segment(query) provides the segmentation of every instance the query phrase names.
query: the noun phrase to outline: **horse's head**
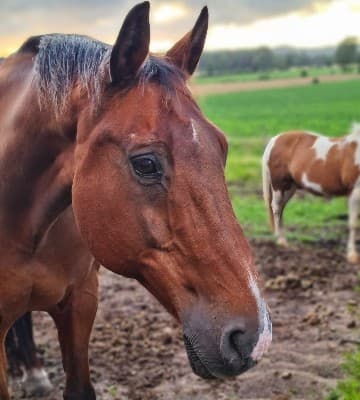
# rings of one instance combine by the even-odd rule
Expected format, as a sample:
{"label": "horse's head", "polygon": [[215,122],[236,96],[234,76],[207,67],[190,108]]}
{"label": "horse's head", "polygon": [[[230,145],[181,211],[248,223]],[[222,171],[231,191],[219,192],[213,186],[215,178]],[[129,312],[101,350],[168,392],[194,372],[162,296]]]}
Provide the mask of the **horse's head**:
{"label": "horse's head", "polygon": [[104,74],[104,88],[97,111],[93,113],[90,106],[82,111],[78,127],[78,137],[73,188],[73,206],[80,231],[97,259],[106,267],[117,273],[138,279],[183,325],[184,338],[191,365],[196,373],[204,377],[222,377],[236,375],[248,369],[260,358],[271,340],[271,324],[267,308],[258,286],[258,279],[248,244],[235,218],[225,184],[224,174],[227,146],[225,136],[204,117],[187,89],[186,80],[194,71],[202,52],[208,24],[208,13],[205,7],[193,29],[163,57],[149,56],[149,4],[146,2],[134,7],[127,16],[109,59],[109,74]]}

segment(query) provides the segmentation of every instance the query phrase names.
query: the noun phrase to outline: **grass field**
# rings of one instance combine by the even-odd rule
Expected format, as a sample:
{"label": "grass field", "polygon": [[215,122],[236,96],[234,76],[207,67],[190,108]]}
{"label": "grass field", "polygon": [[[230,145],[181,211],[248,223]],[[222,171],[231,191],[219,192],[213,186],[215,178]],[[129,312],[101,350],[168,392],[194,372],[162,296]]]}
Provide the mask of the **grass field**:
{"label": "grass field", "polygon": [[[235,212],[247,235],[251,237],[270,237],[266,213],[261,194],[261,156],[264,148],[270,137],[282,131],[299,128],[320,132],[330,136],[339,136],[347,132],[352,121],[360,121],[360,80],[343,82],[305,86],[296,88],[276,89],[208,96],[200,99],[200,104],[205,114],[226,133],[229,141],[229,152],[226,173]],[[337,198],[328,202],[310,195],[301,195],[292,199],[285,210],[284,218],[288,238],[294,241],[303,241],[311,243],[325,241],[333,246],[338,246],[344,252],[347,233],[347,210],[345,198]],[[345,375],[343,379],[325,400],[360,400],[360,349],[345,357],[343,366]]]}
{"label": "grass field", "polygon": [[[267,72],[239,73],[209,76],[203,75],[198,76],[194,79],[196,84],[220,83],[239,82],[246,82],[271,79],[282,79],[293,78],[302,76],[302,71],[306,71],[308,77],[320,77],[326,75],[334,75],[344,73],[338,66],[329,66],[327,67],[317,67],[297,68],[293,68],[286,70],[275,70]],[[348,72],[355,73],[357,69],[355,65]]]}
{"label": "grass field", "polygon": [[[360,80],[307,86],[207,96],[198,100],[205,114],[226,133],[229,141],[229,153],[226,171],[226,177],[230,187],[235,211],[247,234],[259,237],[270,236],[266,214],[261,195],[261,156],[268,139],[282,131],[293,129],[303,129],[320,132],[330,136],[339,136],[346,133],[352,121],[360,121]],[[346,228],[346,202],[344,198],[333,199],[330,203],[310,195],[292,199],[285,211],[285,224],[288,225],[290,238],[306,241],[340,239],[341,234]]]}

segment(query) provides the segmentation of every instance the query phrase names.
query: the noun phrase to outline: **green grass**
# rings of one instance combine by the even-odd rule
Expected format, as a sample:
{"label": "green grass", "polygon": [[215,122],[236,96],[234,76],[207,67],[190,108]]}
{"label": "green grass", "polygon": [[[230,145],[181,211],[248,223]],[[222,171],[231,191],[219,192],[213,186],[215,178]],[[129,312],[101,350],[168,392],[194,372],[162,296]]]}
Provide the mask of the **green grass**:
{"label": "green grass", "polygon": [[[346,228],[346,222],[344,218],[346,215],[346,202],[344,198],[333,199],[331,202],[327,202],[320,198],[307,195],[303,198],[294,197],[289,203],[284,214],[284,224],[287,238],[291,240],[299,240],[303,242],[310,242],[322,240],[337,240],[342,237],[343,232]],[[232,200],[234,211],[246,234],[249,236],[260,238],[271,238],[272,234],[269,228],[267,213],[261,195],[247,195],[237,194],[232,191]]]}
{"label": "green grass", "polygon": [[[205,114],[225,132],[229,141],[229,153],[226,171],[226,175],[235,213],[248,237],[270,238],[271,234],[268,227],[266,210],[263,203],[261,192],[261,156],[268,139],[279,132],[295,128],[318,131],[330,136],[338,136],[347,132],[352,121],[360,121],[360,80],[325,84],[296,88],[276,89],[211,96],[200,99],[200,104]],[[293,197],[285,210],[284,220],[288,239],[315,242],[322,240],[333,240],[337,243],[346,240],[347,224],[346,220],[347,208],[345,198],[336,198],[329,202],[311,195]],[[346,356],[343,367],[345,376],[327,398],[327,400],[360,400],[360,349]],[[343,252],[345,243],[340,244]]]}
{"label": "green grass", "polygon": [[345,378],[338,382],[337,386],[330,394],[325,400],[360,400],[360,347],[358,347],[357,351],[346,355],[345,360],[342,366],[345,374]]}
{"label": "green grass", "polygon": [[331,136],[335,136],[347,131],[351,121],[360,119],[360,80],[349,81],[289,88],[272,89],[207,96],[199,100],[201,106],[206,115],[226,133],[230,139],[241,139],[245,137],[268,137],[282,131],[295,128],[317,130]]}
{"label": "green grass", "polygon": [[[229,74],[209,76],[201,75],[196,77],[194,80],[195,84],[223,83],[246,82],[257,81],[264,79],[264,75],[269,79],[279,79],[296,78],[300,76],[302,70],[306,70],[309,77],[320,77],[324,75],[333,75],[343,73],[343,72],[339,67],[335,66],[330,66],[328,67],[319,67],[297,68],[293,68],[286,70],[274,70],[267,72],[262,72]],[[356,72],[356,66],[351,71],[352,73]]]}
{"label": "green grass", "polygon": [[[360,80],[298,87],[213,95],[199,99],[200,106],[206,115],[226,133],[229,143],[229,151],[226,172],[226,178],[230,185],[235,212],[247,235],[258,237],[269,237],[270,233],[268,228],[267,217],[261,194],[261,157],[265,146],[269,138],[282,131],[293,129],[303,129],[321,132],[330,136],[338,136],[347,132],[352,121],[360,121]],[[289,238],[303,241],[330,240],[342,237],[341,232],[347,231],[345,218],[347,211],[345,198],[338,198],[326,203],[323,199],[308,195],[303,198],[294,197],[286,208],[284,216]]]}
{"label": "green grass", "polygon": [[201,107],[205,114],[226,133],[229,141],[229,156],[226,174],[228,181],[251,181],[258,182],[260,178],[260,157],[269,138],[280,132],[293,129],[303,129],[321,132],[330,136],[338,136],[347,132],[352,121],[360,121],[360,80],[289,88],[261,90],[262,91],[231,93],[222,95],[213,95],[198,99]]}

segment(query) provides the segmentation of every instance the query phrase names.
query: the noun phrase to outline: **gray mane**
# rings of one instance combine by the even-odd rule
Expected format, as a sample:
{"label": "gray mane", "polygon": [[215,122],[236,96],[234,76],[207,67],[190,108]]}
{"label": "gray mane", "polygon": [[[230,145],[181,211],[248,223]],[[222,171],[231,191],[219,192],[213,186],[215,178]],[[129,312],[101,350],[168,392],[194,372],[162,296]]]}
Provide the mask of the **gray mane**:
{"label": "gray mane", "polygon": [[39,39],[38,52],[35,58],[35,69],[39,92],[40,102],[49,101],[57,111],[63,110],[67,103],[68,97],[73,86],[76,82],[79,86],[81,90],[85,90],[89,97],[97,97],[99,91],[100,78],[103,76],[100,70],[100,67],[105,58],[110,52],[111,47],[101,42],[85,36],[75,35],[52,34],[43,36]]}
{"label": "gray mane", "polygon": [[[75,84],[79,86],[80,90],[84,91],[95,106],[99,103],[106,69],[108,65],[112,47],[104,43],[85,36],[77,35],[52,34],[39,37],[37,48],[37,54],[35,58],[35,73],[39,92],[40,104],[51,104],[58,116],[66,108],[71,90]],[[184,79],[182,72],[164,59],[150,55],[143,65],[138,78],[139,85],[148,82],[155,82],[171,91]]]}

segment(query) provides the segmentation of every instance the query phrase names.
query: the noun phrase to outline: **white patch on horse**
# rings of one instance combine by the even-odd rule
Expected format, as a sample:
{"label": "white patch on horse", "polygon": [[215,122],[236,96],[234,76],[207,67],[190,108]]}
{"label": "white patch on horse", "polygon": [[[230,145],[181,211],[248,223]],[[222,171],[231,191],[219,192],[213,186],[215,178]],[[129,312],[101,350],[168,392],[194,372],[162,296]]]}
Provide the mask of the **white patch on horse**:
{"label": "white patch on horse", "polygon": [[263,155],[263,159],[262,164],[263,162],[263,168],[266,166],[268,166],[272,150],[274,146],[276,141],[281,135],[281,133],[271,138],[266,147]]}
{"label": "white patch on horse", "polygon": [[317,159],[321,159],[325,161],[330,150],[335,144],[335,143],[330,140],[326,137],[322,136],[318,136],[311,148],[315,150],[316,156]]}
{"label": "white patch on horse", "polygon": [[53,387],[50,381],[46,372],[43,368],[34,368],[24,372],[22,379],[23,387],[24,385],[24,390],[28,396],[41,395],[47,394],[51,391]]}
{"label": "white patch on horse", "polygon": [[354,156],[354,164],[358,166],[360,166],[360,123],[353,123],[349,134],[344,138],[344,142],[345,144],[356,143],[356,146]]}
{"label": "white patch on horse", "polygon": [[257,284],[252,276],[250,276],[249,283],[250,288],[254,296],[256,301],[259,320],[259,335],[258,340],[251,354],[252,359],[258,362],[267,351],[272,341],[272,327],[269,315],[266,306],[265,302],[261,296],[260,291]]}
{"label": "white patch on horse", "polygon": [[306,173],[303,173],[301,180],[302,183],[304,188],[309,189],[314,192],[321,194],[323,194],[323,190],[321,185],[317,183],[313,182],[309,180]]}
{"label": "white patch on horse", "polygon": [[268,201],[268,185],[271,184],[270,179],[269,162],[272,150],[274,146],[277,139],[281,134],[278,134],[270,139],[264,151],[262,159],[262,169],[263,183],[263,187],[264,199],[266,196],[266,201]]}
{"label": "white patch on horse", "polygon": [[199,136],[195,126],[194,121],[195,120],[191,119],[191,123],[193,135],[193,141],[197,143],[199,143]]}

